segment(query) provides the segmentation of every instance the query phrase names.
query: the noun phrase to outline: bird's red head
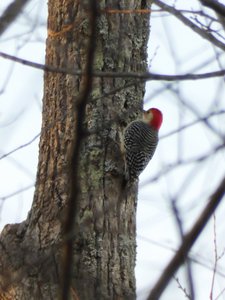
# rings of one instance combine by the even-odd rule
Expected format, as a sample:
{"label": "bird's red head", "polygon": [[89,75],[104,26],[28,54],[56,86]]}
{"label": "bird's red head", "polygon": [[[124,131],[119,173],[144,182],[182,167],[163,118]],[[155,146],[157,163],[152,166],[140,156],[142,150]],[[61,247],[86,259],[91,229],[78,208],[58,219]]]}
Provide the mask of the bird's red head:
{"label": "bird's red head", "polygon": [[144,121],[153,127],[154,129],[159,130],[161,126],[163,120],[163,116],[161,111],[159,109],[155,108],[152,108],[147,111],[144,112]]}

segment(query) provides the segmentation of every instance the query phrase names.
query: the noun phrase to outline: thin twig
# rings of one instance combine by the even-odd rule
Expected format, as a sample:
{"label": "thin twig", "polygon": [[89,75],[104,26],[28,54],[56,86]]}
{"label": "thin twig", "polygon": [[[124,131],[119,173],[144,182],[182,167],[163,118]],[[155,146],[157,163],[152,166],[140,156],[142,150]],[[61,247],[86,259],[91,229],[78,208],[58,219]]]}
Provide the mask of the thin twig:
{"label": "thin twig", "polygon": [[0,200],[3,201],[14,196],[18,195],[18,194],[28,190],[35,186],[35,182],[27,186],[16,191],[4,196],[0,197]]}
{"label": "thin twig", "polygon": [[214,227],[213,225],[214,241],[213,240],[214,244],[214,260],[215,258],[214,264],[212,280],[211,287],[210,296],[210,300],[213,300],[213,294],[215,279],[216,272],[218,260],[217,246],[217,242],[216,227],[216,217],[214,213],[213,215],[213,223]]}
{"label": "thin twig", "polygon": [[40,133],[38,133],[38,134],[34,136],[31,140],[26,143],[21,145],[14,149],[4,154],[0,157],[0,161],[1,160],[14,153],[17,151],[22,149],[28,146],[34,142],[38,137],[39,139]]}
{"label": "thin twig", "polygon": [[159,0],[154,0],[154,3],[162,9],[168,12],[173,15],[189,28],[195,32],[199,35],[204,39],[205,39],[211,43],[218,47],[224,51],[225,49],[225,44],[220,41],[217,39],[211,34],[205,30],[199,27],[194,23],[184,16],[180,11],[176,9],[172,6],[170,6]]}
{"label": "thin twig", "polygon": [[185,259],[188,255],[189,251],[197,239],[204,228],[217,207],[220,203],[225,193],[225,176],[221,181],[217,189],[211,196],[205,208],[190,231],[184,237],[182,244],[179,249],[175,255],[164,270],[163,273],[153,288],[149,295],[147,299],[152,300],[159,299],[164,290],[173,276],[181,265],[184,263]]}
{"label": "thin twig", "polygon": [[[146,81],[150,80],[154,80],[173,81],[195,80],[219,77],[225,76],[225,69],[206,73],[198,74],[192,74],[190,73],[178,75],[170,75],[158,74],[147,72],[140,73],[136,72],[126,72],[94,71],[92,73],[92,77],[118,78],[126,78],[142,80]],[[66,74],[76,76],[82,76],[86,74],[80,70],[76,70],[69,68],[61,68],[42,64],[33,62],[23,59],[17,57],[0,51],[0,57],[31,67],[44,71],[48,72]],[[224,48],[225,51],[225,45]]]}

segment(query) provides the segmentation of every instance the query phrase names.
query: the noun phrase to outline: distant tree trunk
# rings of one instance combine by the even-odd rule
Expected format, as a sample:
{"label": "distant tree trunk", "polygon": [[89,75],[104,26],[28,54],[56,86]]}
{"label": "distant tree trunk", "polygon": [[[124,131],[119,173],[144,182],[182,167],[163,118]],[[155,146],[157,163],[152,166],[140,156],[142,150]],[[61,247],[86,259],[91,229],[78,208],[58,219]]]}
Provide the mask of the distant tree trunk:
{"label": "distant tree trunk", "polygon": [[[77,133],[79,119],[78,108],[85,88],[86,76],[92,75],[76,76],[59,73],[46,72],[44,79],[43,117],[36,188],[32,208],[26,221],[20,224],[7,225],[2,232],[0,246],[0,275],[1,299],[60,299],[64,270],[65,243],[72,238],[73,244],[73,255],[70,292],[72,299],[135,299],[135,280],[134,273],[136,250],[135,236],[136,232],[136,211],[137,185],[121,200],[121,187],[124,171],[124,163],[120,148],[120,135],[127,124],[141,114],[144,84],[137,81],[131,86],[130,81],[125,79],[92,78],[92,89],[87,100],[81,138]],[[46,46],[46,64],[60,68],[65,68],[85,71],[87,64],[87,54],[90,47],[95,54],[93,69],[98,71],[131,72],[146,71],[146,47],[149,33],[148,14],[135,13],[133,10],[147,9],[147,1],[106,1],[97,1],[98,9],[95,45],[90,45],[89,41],[92,31],[90,19],[91,12],[88,1],[68,0],[49,0],[48,35]],[[68,221],[72,195],[76,197],[74,205],[74,229],[68,236],[64,235],[65,225]],[[75,146],[79,146],[79,160],[72,166]],[[124,14],[123,10],[132,10]],[[73,179],[70,174],[77,174]],[[74,184],[78,189],[73,189]]]}

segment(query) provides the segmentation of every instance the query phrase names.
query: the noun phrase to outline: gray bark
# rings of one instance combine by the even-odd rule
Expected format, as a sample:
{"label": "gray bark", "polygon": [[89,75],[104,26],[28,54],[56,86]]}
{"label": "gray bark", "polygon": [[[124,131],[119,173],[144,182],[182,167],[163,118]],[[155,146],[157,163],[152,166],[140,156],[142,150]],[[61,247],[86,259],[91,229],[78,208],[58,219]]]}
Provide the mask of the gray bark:
{"label": "gray bark", "polygon": [[[42,130],[40,141],[39,160],[35,193],[32,208],[26,221],[20,224],[7,225],[1,234],[0,251],[0,277],[1,299],[60,299],[64,269],[65,243],[72,238],[73,244],[73,255],[70,293],[71,299],[135,299],[135,278],[134,273],[136,250],[135,236],[136,232],[136,215],[137,185],[133,185],[124,195],[122,192],[122,184],[124,176],[124,161],[121,149],[121,134],[128,123],[141,115],[144,84],[137,81],[131,87],[125,87],[131,82],[125,79],[93,78],[92,87],[85,110],[85,118],[83,124],[83,134],[80,144],[79,160],[76,165],[77,183],[71,176],[71,161],[77,136],[76,127],[78,118],[77,107],[85,81],[85,76],[81,77],[69,75],[46,72],[44,79],[43,113]],[[133,13],[107,13],[107,9],[128,10],[147,9],[146,1],[99,1],[99,14],[97,20],[95,55],[93,70],[123,72],[140,72],[146,70],[146,48],[149,32],[148,15]],[[91,29],[89,19],[88,6],[77,0],[49,0],[48,35],[46,46],[46,64],[57,67],[65,67],[84,70],[87,63],[87,52]],[[71,196],[71,187],[75,183],[80,190],[76,196],[74,228],[70,235],[65,237],[64,232]],[[117,92],[113,90],[121,88]],[[105,95],[112,91],[111,95]]]}

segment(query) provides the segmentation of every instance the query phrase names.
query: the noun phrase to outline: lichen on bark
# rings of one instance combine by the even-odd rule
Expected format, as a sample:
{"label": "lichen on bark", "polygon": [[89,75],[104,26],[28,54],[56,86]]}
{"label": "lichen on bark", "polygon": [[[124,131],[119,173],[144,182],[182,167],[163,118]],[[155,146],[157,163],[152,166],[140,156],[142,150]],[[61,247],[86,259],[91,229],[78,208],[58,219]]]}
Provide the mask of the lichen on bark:
{"label": "lichen on bark", "polygon": [[[136,215],[137,185],[133,186],[127,195],[121,199],[121,185],[124,174],[124,162],[121,151],[121,134],[128,123],[141,114],[144,84],[137,81],[132,83],[127,79],[93,78],[92,87],[85,110],[85,116],[77,171],[78,177],[79,191],[74,230],[71,236],[73,240],[73,259],[71,295],[76,295],[81,299],[135,299],[135,278],[134,273],[136,250]],[[11,225],[2,233],[0,247],[0,266],[3,271],[7,265],[9,277],[16,280],[5,280],[0,276],[2,294],[17,299],[58,299],[61,287],[62,257],[61,247],[64,240],[63,232],[70,194],[70,186],[73,182],[69,172],[72,146],[76,137],[74,130],[77,119],[76,103],[79,99],[83,84],[82,77],[65,74],[46,72],[44,79],[43,116],[41,137],[39,148],[39,161],[33,206],[26,221],[16,225]],[[147,8],[143,1],[98,1],[99,9],[93,71],[136,72],[145,71],[147,56],[146,49],[149,30],[147,14],[135,14],[135,9]],[[49,0],[48,35],[46,46],[46,64],[56,67],[65,67],[83,70],[87,59],[87,47],[90,36],[88,3],[76,0]],[[110,9],[117,9],[118,13],[109,13]],[[134,11],[133,13],[124,13],[122,9]]]}

